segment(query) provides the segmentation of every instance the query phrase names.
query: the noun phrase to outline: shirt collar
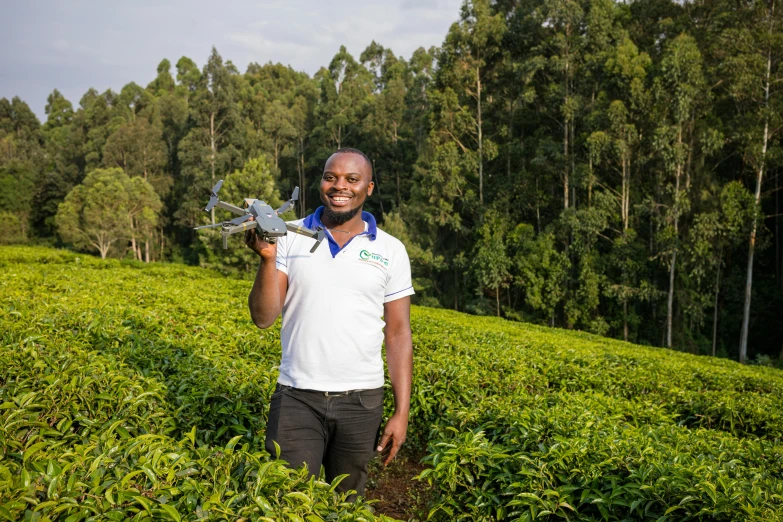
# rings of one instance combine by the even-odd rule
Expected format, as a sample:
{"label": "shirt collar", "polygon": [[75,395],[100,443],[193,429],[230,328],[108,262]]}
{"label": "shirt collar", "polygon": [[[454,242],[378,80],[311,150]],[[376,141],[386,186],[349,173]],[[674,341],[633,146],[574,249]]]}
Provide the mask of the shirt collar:
{"label": "shirt collar", "polygon": [[[377,226],[375,218],[370,212],[362,211],[361,217],[364,222],[367,223],[367,230],[358,235],[368,235],[371,241],[376,239],[377,233]],[[324,209],[323,205],[316,209],[314,213],[306,217],[303,222],[304,226],[312,230],[319,226],[325,229],[326,227],[322,224],[321,219]]]}

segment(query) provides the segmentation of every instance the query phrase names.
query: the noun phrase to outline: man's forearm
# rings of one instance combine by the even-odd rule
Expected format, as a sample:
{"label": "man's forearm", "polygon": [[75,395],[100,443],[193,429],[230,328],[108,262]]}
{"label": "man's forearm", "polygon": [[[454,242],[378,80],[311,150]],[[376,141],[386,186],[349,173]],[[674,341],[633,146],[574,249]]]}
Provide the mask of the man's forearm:
{"label": "man's forearm", "polygon": [[260,265],[255,278],[254,283],[248,298],[248,303],[252,320],[260,328],[266,328],[273,324],[281,312],[282,308],[280,296],[280,290],[278,284],[276,262],[272,259],[267,259],[261,258]]}
{"label": "man's forearm", "polygon": [[409,330],[400,332],[395,335],[387,336],[386,342],[387,362],[395,403],[395,412],[407,416],[409,412],[412,381],[413,355],[411,332]]}

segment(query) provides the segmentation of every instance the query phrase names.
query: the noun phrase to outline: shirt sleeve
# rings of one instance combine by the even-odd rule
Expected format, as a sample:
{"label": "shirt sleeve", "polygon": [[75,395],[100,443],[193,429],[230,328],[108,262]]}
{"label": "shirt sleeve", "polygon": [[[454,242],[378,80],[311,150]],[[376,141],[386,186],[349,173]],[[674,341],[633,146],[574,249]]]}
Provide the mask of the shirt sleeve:
{"label": "shirt sleeve", "polygon": [[401,242],[397,251],[394,256],[386,286],[384,298],[384,304],[414,294],[411,275],[410,260],[404,245]]}
{"label": "shirt sleeve", "polygon": [[277,245],[277,249],[276,264],[277,270],[281,271],[286,274],[288,274],[288,270],[287,265],[288,262],[287,258],[288,248],[288,235],[278,238]]}

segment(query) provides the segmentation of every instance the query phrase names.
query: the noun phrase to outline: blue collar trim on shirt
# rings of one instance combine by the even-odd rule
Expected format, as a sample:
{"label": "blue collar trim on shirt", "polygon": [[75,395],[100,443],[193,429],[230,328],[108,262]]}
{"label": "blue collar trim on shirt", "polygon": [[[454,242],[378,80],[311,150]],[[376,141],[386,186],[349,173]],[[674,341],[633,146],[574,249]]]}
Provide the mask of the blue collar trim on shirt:
{"label": "blue collar trim on shirt", "polygon": [[[367,230],[357,235],[367,235],[371,241],[375,241],[377,234],[377,225],[374,216],[368,212],[362,211],[361,217],[367,224]],[[312,230],[319,226],[326,228],[321,221],[321,217],[325,208],[322,206],[316,209],[314,213],[304,218],[303,225]],[[326,230],[326,238],[329,244],[330,251],[333,258],[353,240],[353,238],[346,243],[341,249],[328,230]]]}

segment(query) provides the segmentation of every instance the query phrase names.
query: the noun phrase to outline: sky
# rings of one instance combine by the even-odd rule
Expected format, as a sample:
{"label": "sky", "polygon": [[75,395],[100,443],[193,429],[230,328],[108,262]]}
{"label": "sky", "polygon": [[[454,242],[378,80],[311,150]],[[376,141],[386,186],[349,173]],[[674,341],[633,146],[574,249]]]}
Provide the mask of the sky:
{"label": "sky", "polygon": [[327,66],[342,44],[356,59],[373,40],[408,59],[418,47],[440,46],[451,24],[457,20],[462,0],[305,0],[271,1],[225,0],[221,2],[196,0],[136,0],[129,2],[98,0],[0,0],[4,17],[0,37],[0,99],[18,96],[27,103],[43,123],[47,96],[56,88],[76,107],[84,93],[91,87],[101,92],[110,88],[117,92],[131,80],[144,87],[156,76],[157,65],[166,57],[174,65],[180,57],[187,56],[203,67],[213,45],[225,60],[231,60],[242,73],[250,63],[278,62],[313,75],[321,66]]}

